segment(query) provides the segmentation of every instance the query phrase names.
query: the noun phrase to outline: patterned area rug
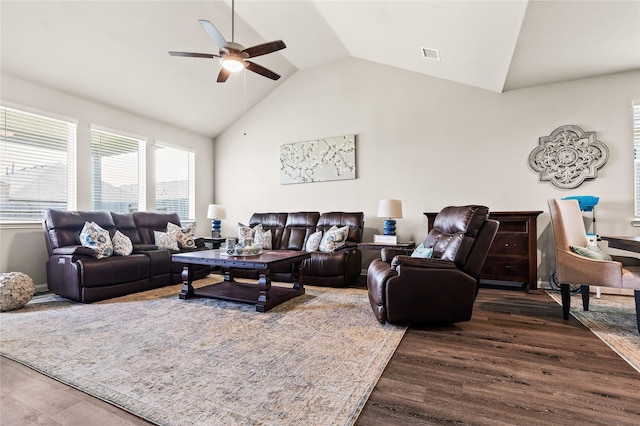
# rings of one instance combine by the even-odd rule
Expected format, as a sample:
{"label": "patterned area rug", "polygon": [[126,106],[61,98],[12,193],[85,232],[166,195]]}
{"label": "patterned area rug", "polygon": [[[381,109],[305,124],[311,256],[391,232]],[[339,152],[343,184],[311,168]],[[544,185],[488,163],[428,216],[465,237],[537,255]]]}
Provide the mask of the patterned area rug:
{"label": "patterned area rug", "polygon": [[[602,294],[600,299],[590,297],[589,311],[583,311],[581,295],[572,296],[571,305],[571,314],[603,341],[640,373],[640,335],[637,328],[634,297]],[[561,306],[561,296],[557,293],[548,291],[547,293]]]}
{"label": "patterned area rug", "polygon": [[[406,328],[379,324],[372,314],[365,290],[308,287],[305,295],[290,300],[266,313],[256,313],[255,306],[209,299],[178,300],[178,285],[87,305],[50,295],[35,298],[21,310],[1,313],[1,354],[155,423],[163,425],[346,425],[353,424],[404,334]],[[195,284],[196,288],[220,279],[212,276]]]}

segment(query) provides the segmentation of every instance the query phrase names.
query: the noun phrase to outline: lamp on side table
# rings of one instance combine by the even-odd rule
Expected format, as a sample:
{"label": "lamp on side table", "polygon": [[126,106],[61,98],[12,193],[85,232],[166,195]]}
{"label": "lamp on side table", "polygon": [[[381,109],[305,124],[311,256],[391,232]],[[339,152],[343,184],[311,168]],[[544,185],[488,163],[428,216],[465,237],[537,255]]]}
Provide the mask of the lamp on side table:
{"label": "lamp on side table", "polygon": [[391,199],[383,199],[379,201],[378,217],[383,217],[387,218],[384,223],[384,235],[396,236],[396,235],[395,218],[402,218],[402,205],[401,200]]}
{"label": "lamp on side table", "polygon": [[221,238],[221,219],[226,219],[226,210],[223,206],[215,204],[209,204],[208,209],[207,218],[212,219],[212,238]]}

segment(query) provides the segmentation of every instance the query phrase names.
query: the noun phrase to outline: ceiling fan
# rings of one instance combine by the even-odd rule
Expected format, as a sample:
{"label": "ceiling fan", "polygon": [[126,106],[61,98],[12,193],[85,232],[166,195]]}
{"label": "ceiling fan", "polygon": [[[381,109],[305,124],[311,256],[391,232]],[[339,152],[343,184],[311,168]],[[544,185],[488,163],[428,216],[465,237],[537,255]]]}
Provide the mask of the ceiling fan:
{"label": "ceiling fan", "polygon": [[240,44],[234,41],[234,1],[232,0],[232,41],[228,43],[212,23],[206,20],[199,20],[201,25],[207,33],[213,40],[219,48],[219,54],[210,54],[169,51],[170,56],[177,56],[203,58],[220,58],[220,62],[222,66],[216,82],[222,83],[227,80],[231,72],[236,72],[245,68],[270,79],[277,80],[282,76],[260,65],[259,65],[247,59],[267,54],[286,48],[285,43],[281,40],[269,42],[246,48]]}

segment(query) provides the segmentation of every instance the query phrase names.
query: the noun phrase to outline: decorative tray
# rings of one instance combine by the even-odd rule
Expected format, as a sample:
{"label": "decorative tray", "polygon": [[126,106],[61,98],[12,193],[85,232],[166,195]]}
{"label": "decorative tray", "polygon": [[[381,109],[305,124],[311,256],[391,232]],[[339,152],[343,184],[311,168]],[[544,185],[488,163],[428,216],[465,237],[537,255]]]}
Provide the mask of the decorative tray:
{"label": "decorative tray", "polygon": [[257,253],[245,254],[228,254],[227,255],[226,250],[219,249],[220,256],[227,257],[252,257],[259,256],[263,253],[262,250]]}

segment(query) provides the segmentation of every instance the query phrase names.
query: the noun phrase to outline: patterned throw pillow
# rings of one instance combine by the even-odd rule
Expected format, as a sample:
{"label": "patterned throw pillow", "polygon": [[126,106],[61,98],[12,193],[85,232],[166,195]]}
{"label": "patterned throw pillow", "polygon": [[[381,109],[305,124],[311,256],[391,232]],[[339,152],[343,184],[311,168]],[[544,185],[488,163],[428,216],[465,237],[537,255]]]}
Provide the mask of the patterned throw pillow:
{"label": "patterned throw pillow", "polygon": [[411,257],[426,258],[431,258],[433,254],[433,248],[425,248],[422,242],[416,249],[412,252]]}
{"label": "patterned throw pillow", "polygon": [[176,238],[178,245],[180,249],[184,249],[188,248],[192,249],[196,247],[194,236],[196,224],[197,223],[193,222],[182,228],[179,226],[170,222],[167,225],[167,233],[176,233]]}
{"label": "patterned throw pillow", "polygon": [[84,226],[80,234],[81,245],[95,250],[97,254],[96,257],[99,259],[111,256],[113,253],[113,248],[109,232],[102,228],[94,222],[85,222]]}
{"label": "patterned throw pillow", "polygon": [[122,256],[126,256],[131,254],[133,250],[133,245],[129,237],[117,230],[112,239],[112,242],[114,254]]}
{"label": "patterned throw pillow", "polygon": [[602,260],[606,260],[611,261],[612,257],[607,253],[596,247],[589,246],[585,247],[574,246],[570,246],[571,251],[579,255],[592,259]]}
{"label": "patterned throw pillow", "polygon": [[[272,250],[272,234],[270,229],[261,233],[262,225],[260,224],[255,227],[254,232],[255,230],[254,239],[254,244],[259,244],[263,249]],[[260,227],[260,229],[257,228]]]}
{"label": "patterned throw pillow", "polygon": [[320,243],[322,239],[323,234],[322,231],[316,231],[316,232],[310,235],[307,241],[307,243],[305,249],[308,252],[314,252],[319,250]]}
{"label": "patterned throw pillow", "polygon": [[348,235],[349,227],[345,226],[340,228],[334,225],[330,229],[326,231],[321,241],[319,246],[319,250],[323,252],[328,253],[332,252],[344,245],[346,241]]}
{"label": "patterned throw pillow", "polygon": [[170,250],[179,251],[177,239],[177,232],[168,232],[154,231],[155,245],[160,249],[165,249]]}
{"label": "patterned throw pillow", "polygon": [[248,226],[241,223],[238,223],[237,227],[238,231],[238,240],[241,241],[248,239],[253,239],[255,231],[258,230],[263,231],[262,225],[260,224],[256,225],[256,227],[252,228]]}

